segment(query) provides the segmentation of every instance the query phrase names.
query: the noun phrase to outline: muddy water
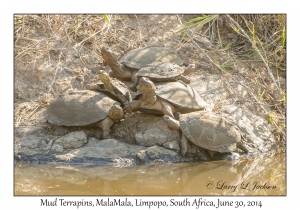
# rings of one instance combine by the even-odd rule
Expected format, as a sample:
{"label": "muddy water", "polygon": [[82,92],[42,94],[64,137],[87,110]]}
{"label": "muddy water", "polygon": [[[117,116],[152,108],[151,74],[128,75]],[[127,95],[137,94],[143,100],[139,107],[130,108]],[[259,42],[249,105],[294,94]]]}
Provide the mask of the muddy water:
{"label": "muddy water", "polygon": [[187,163],[171,163],[131,166],[127,167],[113,166],[100,166],[96,167],[84,166],[50,165],[32,165],[16,163],[14,173],[15,195],[286,195],[286,163],[285,155],[278,155],[271,157],[267,157],[250,160],[229,161],[225,160],[207,162]]}

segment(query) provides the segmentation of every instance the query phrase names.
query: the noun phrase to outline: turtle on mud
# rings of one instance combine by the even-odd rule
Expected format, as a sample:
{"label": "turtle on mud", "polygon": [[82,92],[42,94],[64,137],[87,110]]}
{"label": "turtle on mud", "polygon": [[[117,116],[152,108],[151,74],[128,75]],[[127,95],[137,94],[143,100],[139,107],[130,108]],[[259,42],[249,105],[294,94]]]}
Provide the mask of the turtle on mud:
{"label": "turtle on mud", "polygon": [[95,124],[100,127],[103,131],[103,139],[110,138],[110,130],[111,126],[122,119],[124,114],[119,102],[112,99],[103,93],[89,90],[80,90],[78,91],[72,91],[61,95],[49,104],[46,113],[46,118],[48,122],[52,124],[61,127],[57,127],[56,131],[58,135],[64,135],[68,132],[65,126],[85,126]]}
{"label": "turtle on mud", "polygon": [[123,104],[132,100],[130,92],[126,85],[122,82],[117,79],[113,78],[110,78],[109,74],[104,71],[105,70],[100,70],[98,74],[98,78],[103,83],[93,84],[88,84],[86,85],[86,89],[91,90],[103,92],[115,100],[120,102]]}
{"label": "turtle on mud", "polygon": [[140,78],[142,77],[146,77],[155,82],[162,81],[175,81],[180,80],[185,83],[187,84],[191,83],[189,79],[184,76],[186,76],[193,72],[195,68],[195,64],[191,64],[187,67],[185,68],[173,63],[158,62],[154,62],[140,69],[134,76],[133,80],[134,84],[130,87],[131,90],[135,92],[137,91],[137,86]]}
{"label": "turtle on mud", "polygon": [[101,50],[101,54],[104,60],[111,69],[112,71],[109,75],[125,80],[130,80],[134,81],[134,76],[137,71],[151,63],[158,62],[172,63],[180,65],[184,63],[184,60],[180,58],[174,53],[168,50],[163,47],[157,47],[151,46],[153,47],[146,47],[137,49],[130,51],[123,56],[118,62],[117,54],[112,51],[104,47],[103,46]]}
{"label": "turtle on mud", "polygon": [[203,111],[196,111],[198,112],[193,112],[179,115],[179,120],[176,120],[166,115],[163,116],[164,121],[165,121],[170,129],[177,130],[181,130],[182,134],[181,141],[181,152],[184,157],[188,149],[187,148],[188,140],[200,147],[213,151],[222,152],[220,153],[229,152],[233,152],[238,148],[242,150],[246,153],[250,152],[243,144],[242,139],[242,135],[238,127],[232,122],[228,120],[223,117],[220,117],[211,112]]}
{"label": "turtle on mud", "polygon": [[174,118],[174,113],[180,112],[181,113],[186,113],[206,109],[210,107],[210,105],[202,99],[196,91],[190,86],[180,81],[174,82],[162,82],[154,84],[152,81],[145,77],[141,77],[139,83],[141,93],[136,96],[134,100],[125,104],[124,110],[129,113],[133,111],[138,109],[142,110],[144,109],[157,111],[163,114]]}

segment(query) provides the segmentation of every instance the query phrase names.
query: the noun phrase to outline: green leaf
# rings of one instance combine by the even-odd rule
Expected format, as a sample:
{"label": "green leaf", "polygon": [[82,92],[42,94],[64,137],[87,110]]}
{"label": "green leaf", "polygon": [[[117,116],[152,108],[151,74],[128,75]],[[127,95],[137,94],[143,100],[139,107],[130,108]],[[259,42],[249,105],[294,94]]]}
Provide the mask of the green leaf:
{"label": "green leaf", "polygon": [[200,21],[206,18],[206,15],[204,15],[199,17],[197,17],[189,20],[185,23],[197,22],[195,21]]}
{"label": "green leaf", "polygon": [[186,36],[188,29],[186,27],[184,30],[181,38],[184,38]]}
{"label": "green leaf", "polygon": [[[265,92],[265,90],[262,90],[264,91],[260,94],[259,99],[260,100],[262,100]],[[261,87],[259,90],[260,93],[261,89]]]}
{"label": "green leaf", "polygon": [[273,115],[270,115],[268,119],[268,122],[271,123],[273,119]]}
{"label": "green leaf", "polygon": [[107,23],[110,24],[110,19],[108,15],[106,14],[103,15]]}
{"label": "green leaf", "polygon": [[19,21],[15,21],[14,24],[15,25],[21,24],[22,22],[22,20],[17,20]]}
{"label": "green leaf", "polygon": [[283,29],[281,38],[281,42],[282,46],[284,46],[286,38],[286,30],[284,26]]}
{"label": "green leaf", "polygon": [[225,46],[224,51],[225,51],[229,49],[233,43],[233,41],[231,41]]}
{"label": "green leaf", "polygon": [[286,94],[284,92],[282,98],[283,96],[283,102],[286,103]]}

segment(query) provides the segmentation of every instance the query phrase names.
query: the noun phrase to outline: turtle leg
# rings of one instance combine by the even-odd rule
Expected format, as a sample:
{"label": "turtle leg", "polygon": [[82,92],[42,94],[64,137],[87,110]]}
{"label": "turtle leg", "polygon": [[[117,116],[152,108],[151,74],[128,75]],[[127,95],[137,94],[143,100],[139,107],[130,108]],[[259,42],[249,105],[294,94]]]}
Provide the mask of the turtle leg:
{"label": "turtle leg", "polygon": [[68,134],[69,132],[68,128],[65,126],[55,126],[54,129],[54,134],[57,135],[62,136]]}
{"label": "turtle leg", "polygon": [[194,71],[195,67],[195,64],[190,64],[190,65],[186,67],[184,73],[183,71],[183,76],[186,76],[190,74]]}
{"label": "turtle leg", "polygon": [[166,115],[164,115],[163,118],[164,120],[167,124],[170,129],[174,130],[178,130],[179,133],[181,133],[181,141],[180,139],[181,153],[184,158],[187,152],[188,142],[188,140],[185,135],[181,132],[180,131],[180,126],[179,121]]}
{"label": "turtle leg", "polygon": [[90,90],[96,91],[100,91],[104,89],[102,88],[101,87],[101,86],[97,84],[87,84],[85,87],[85,89]]}
{"label": "turtle leg", "polygon": [[238,148],[242,150],[246,153],[249,153],[248,147],[247,149],[246,147],[241,141],[237,143],[237,148]]}
{"label": "turtle leg", "polygon": [[114,122],[110,117],[109,117],[105,118],[105,119],[98,122],[97,125],[102,129],[103,133],[103,139],[107,139],[111,138],[110,134],[110,130],[111,126],[115,123]]}
{"label": "turtle leg", "polygon": [[131,91],[136,92],[137,92],[137,86],[139,82],[139,79],[141,79],[137,76],[135,74],[132,78],[133,83],[134,83],[130,88]]}
{"label": "turtle leg", "polygon": [[138,109],[141,105],[143,102],[143,100],[132,100],[132,101],[125,103],[125,107],[124,108],[125,112],[130,113],[134,110]]}
{"label": "turtle leg", "polygon": [[174,120],[175,118],[173,114],[175,112],[175,108],[168,102],[163,100],[161,100],[162,110],[161,110],[165,116],[166,115],[167,115],[173,118]]}
{"label": "turtle leg", "polygon": [[184,76],[182,74],[179,78],[179,80],[180,80],[186,84],[190,84],[190,80]]}
{"label": "turtle leg", "polygon": [[188,142],[188,141],[187,137],[182,133],[181,140],[180,144],[181,142],[181,153],[184,158],[187,152]]}
{"label": "turtle leg", "polygon": [[122,103],[124,104],[128,102],[128,100],[123,94],[119,93],[118,92],[117,96]]}
{"label": "turtle leg", "polygon": [[179,121],[167,115],[164,115],[163,118],[163,120],[167,123],[168,127],[172,130],[180,130],[180,126]]}

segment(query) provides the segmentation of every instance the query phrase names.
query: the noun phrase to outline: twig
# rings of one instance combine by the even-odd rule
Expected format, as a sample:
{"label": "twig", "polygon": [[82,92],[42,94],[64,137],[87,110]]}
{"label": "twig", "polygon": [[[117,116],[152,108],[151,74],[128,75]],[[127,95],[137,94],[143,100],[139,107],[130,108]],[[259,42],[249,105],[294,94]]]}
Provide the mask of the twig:
{"label": "twig", "polygon": [[75,49],[79,46],[84,42],[88,40],[96,35],[101,32],[104,31],[105,28],[107,28],[107,29],[105,33],[109,30],[109,24],[108,24],[105,22],[104,26],[98,31],[87,38],[83,40],[79,43],[74,46],[74,50]]}
{"label": "twig", "polygon": [[139,35],[140,40],[143,42],[144,46],[146,46],[146,45],[143,40],[142,38],[143,36],[142,35],[141,26],[136,14],[135,13],[135,17],[138,23]]}
{"label": "twig", "polygon": [[256,46],[252,41],[251,39],[239,24],[234,20],[229,16],[231,15],[226,15],[227,18],[235,25],[248,40],[252,45],[253,48],[258,54],[261,58],[265,65],[267,69],[267,71],[269,75],[274,83],[280,94],[281,96],[282,94],[282,93],[275,80],[275,78],[274,78],[272,73],[268,65],[265,60]]}
{"label": "twig", "polygon": [[[36,110],[43,104],[38,104],[35,108],[34,110],[24,117],[24,120],[26,120],[32,115],[36,112]],[[21,123],[22,117],[20,116],[17,123],[16,123],[15,127],[19,127],[17,126]]]}
{"label": "twig", "polygon": [[[16,59],[20,58],[21,54],[22,55],[29,50],[35,49],[31,47],[38,45],[36,44],[39,44],[39,42],[35,42],[37,43],[34,43],[30,46],[28,47],[20,53],[17,55],[16,56],[14,59],[16,60]],[[45,47],[44,45],[43,47]]]}

